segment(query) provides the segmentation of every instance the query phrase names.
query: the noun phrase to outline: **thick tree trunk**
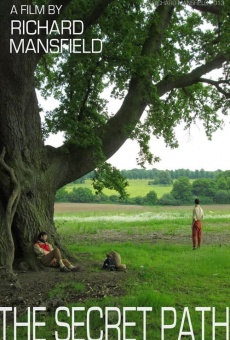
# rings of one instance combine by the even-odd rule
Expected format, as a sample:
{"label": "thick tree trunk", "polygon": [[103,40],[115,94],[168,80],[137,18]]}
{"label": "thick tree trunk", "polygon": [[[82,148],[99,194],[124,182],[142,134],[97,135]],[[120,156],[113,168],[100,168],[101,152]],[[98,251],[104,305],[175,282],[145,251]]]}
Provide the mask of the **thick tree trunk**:
{"label": "thick tree trunk", "polygon": [[[11,271],[13,259],[11,254],[15,255],[16,263],[20,260],[27,262],[31,268],[35,269],[38,263],[33,251],[33,243],[40,230],[45,230],[49,233],[51,240],[57,240],[57,236],[53,222],[53,210],[54,198],[56,189],[52,184],[52,174],[47,171],[48,166],[46,161],[45,150],[42,140],[40,129],[40,123],[39,119],[34,118],[35,123],[27,127],[26,116],[34,117],[39,116],[34,95],[29,97],[29,103],[22,109],[18,113],[17,104],[15,110],[6,110],[12,103],[5,103],[5,113],[0,112],[0,117],[1,121],[5,120],[5,125],[1,124],[0,133],[0,145],[5,146],[7,151],[6,158],[6,162],[17,176],[21,189],[21,194],[14,217],[11,224],[11,230],[14,244],[7,232],[6,221],[7,206],[12,193],[12,184],[8,174],[1,166],[0,171],[0,236],[0,265],[6,268],[7,271]],[[9,134],[5,133],[3,126],[9,126]],[[18,103],[19,99],[16,95],[12,100]],[[4,101],[0,96],[0,102]],[[6,113],[7,117],[2,117]]]}
{"label": "thick tree trunk", "polygon": [[53,209],[54,195],[49,193],[45,187],[40,186],[39,190],[35,193],[30,192],[21,196],[17,211],[13,222],[12,229],[15,246],[15,265],[22,261],[27,263],[31,269],[36,270],[39,264],[34,254],[33,245],[40,231],[46,231],[49,235],[50,242],[54,245],[54,244],[61,248],[53,221]]}
{"label": "thick tree trunk", "polygon": [[[18,0],[5,0],[0,2],[0,44],[1,48],[0,59],[0,155],[4,147],[6,151],[4,159],[6,164],[15,173],[20,190],[20,198],[17,202],[17,208],[11,215],[12,219],[7,219],[7,211],[14,187],[12,183],[12,179],[4,167],[0,163],[0,267],[4,267],[7,272],[12,272],[12,265],[22,261],[26,262],[30,268],[35,269],[40,267],[32,247],[39,232],[45,230],[49,235],[50,242],[63,250],[62,246],[59,241],[53,220],[55,194],[57,189],[68,182],[67,174],[68,168],[61,172],[64,160],[61,153],[50,147],[45,148],[41,128],[41,123],[34,83],[34,73],[38,59],[38,55],[31,53],[22,54],[18,53],[10,54],[11,20],[21,18],[20,15],[10,14],[13,4],[20,8],[22,1]],[[84,169],[74,170],[75,179],[86,173],[89,168],[88,164]],[[14,34],[14,40],[23,38]]]}
{"label": "thick tree trunk", "polygon": [[0,267],[3,267],[7,273],[12,273],[12,266],[14,259],[14,244],[12,236],[12,233],[10,236],[7,231],[7,227],[5,212],[2,206],[2,204],[0,204],[0,231],[1,235],[0,242]]}
{"label": "thick tree trunk", "polygon": [[[6,220],[7,206],[11,196],[12,184],[7,175],[1,168],[0,186],[1,190],[0,203],[0,266],[4,266],[9,273],[12,269],[13,260],[16,265],[22,261],[27,263],[31,269],[36,269],[39,264],[36,258],[33,249],[33,245],[39,232],[43,230],[49,233],[51,242],[62,248],[58,240],[58,236],[55,229],[53,221],[55,188],[52,184],[52,180],[44,167],[44,157],[42,157],[42,147],[37,155],[37,160],[38,161],[29,163],[10,159],[11,167],[17,175],[21,189],[21,194],[13,220],[10,227],[11,235],[7,232],[7,222]],[[9,149],[10,139],[7,144]],[[38,159],[41,160],[40,165]]]}
{"label": "thick tree trunk", "polygon": [[[4,104],[5,110],[0,110],[0,118],[3,123],[0,127],[0,146],[6,146],[6,162],[14,171],[20,184],[21,192],[20,198],[14,218],[12,222],[11,229],[14,242],[15,262],[24,261],[33,269],[37,269],[38,263],[33,251],[33,244],[38,233],[43,230],[47,231],[50,236],[51,241],[59,242],[53,221],[53,216],[54,198],[56,190],[54,183],[54,178],[55,174],[50,169],[48,160],[42,138],[41,129],[41,125],[36,98],[32,84],[24,86],[26,97],[23,93],[19,95],[17,89],[12,90],[8,87],[4,92],[0,94],[0,102]],[[1,248],[0,253],[0,265],[5,267],[9,272],[12,265],[12,257],[10,249],[12,245],[6,234],[6,225],[5,220],[7,204],[10,198],[12,191],[12,184],[9,176],[3,168],[0,168],[0,231],[1,239],[0,244]]]}
{"label": "thick tree trunk", "polygon": [[41,124],[38,105],[34,87],[34,72],[36,65],[36,55],[30,54],[10,54],[9,45],[10,37],[10,22],[13,18],[10,14],[11,7],[18,1],[1,1],[0,8],[1,17],[0,24],[0,43],[1,47],[0,62],[0,154],[6,148],[5,162],[14,173],[20,187],[20,198],[17,204],[17,208],[12,220],[7,219],[7,207],[13,191],[12,179],[4,167],[0,164],[0,266],[6,268],[7,273],[12,271],[12,263],[22,260],[28,263],[31,268],[35,269],[38,263],[33,251],[33,242],[40,231],[45,230],[49,233],[51,240],[58,241],[53,221],[53,207],[56,188],[52,179],[54,175],[51,170],[41,132]]}

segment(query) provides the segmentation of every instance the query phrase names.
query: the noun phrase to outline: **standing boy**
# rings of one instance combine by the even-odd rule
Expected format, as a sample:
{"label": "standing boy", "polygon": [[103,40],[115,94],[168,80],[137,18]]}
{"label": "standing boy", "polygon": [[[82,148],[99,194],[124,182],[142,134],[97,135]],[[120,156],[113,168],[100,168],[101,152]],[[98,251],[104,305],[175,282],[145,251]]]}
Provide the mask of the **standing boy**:
{"label": "standing boy", "polygon": [[200,202],[198,198],[196,198],[194,202],[195,204],[195,206],[193,210],[192,232],[193,250],[197,249],[196,248],[196,241],[198,241],[198,249],[201,245],[202,235],[202,220],[204,216],[203,210],[200,205]]}

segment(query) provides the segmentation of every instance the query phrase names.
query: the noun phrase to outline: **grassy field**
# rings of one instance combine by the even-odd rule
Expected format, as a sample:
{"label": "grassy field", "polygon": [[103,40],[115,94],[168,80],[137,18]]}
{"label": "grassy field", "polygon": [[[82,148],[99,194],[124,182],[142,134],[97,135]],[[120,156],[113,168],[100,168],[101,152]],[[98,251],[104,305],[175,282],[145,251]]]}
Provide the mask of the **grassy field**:
{"label": "grassy field", "polygon": [[[146,339],[162,339],[163,334],[162,317],[162,307],[172,307],[174,311],[165,312],[164,324],[171,325],[175,322],[175,326],[164,330],[164,339],[193,339],[192,334],[194,334],[194,339],[226,339],[226,328],[220,327],[211,328],[215,321],[214,308],[216,313],[216,321],[220,322],[226,320],[226,309],[229,305],[228,299],[230,286],[230,265],[228,260],[230,253],[229,206],[204,206],[205,218],[203,225],[203,247],[193,252],[191,242],[191,207],[166,208],[160,207],[154,207],[134,211],[130,206],[119,212],[118,207],[104,211],[92,209],[82,211],[76,207],[76,213],[66,211],[64,215],[56,209],[56,223],[63,238],[71,251],[81,259],[81,254],[89,254],[89,258],[95,261],[102,262],[107,251],[113,249],[119,252],[128,269],[128,273],[124,275],[122,286],[125,292],[125,296],[117,297],[110,297],[89,301],[83,304],[87,308],[94,306],[100,306],[103,310],[107,306],[117,306],[121,311],[124,306],[137,307],[151,307],[152,311],[147,314]],[[129,321],[135,322],[137,326],[127,327],[127,338],[143,339],[143,329],[142,314],[134,311],[129,313]],[[92,323],[92,333],[96,338],[99,327],[104,327],[100,319],[95,317]],[[210,307],[204,316],[203,325],[201,312],[194,309],[197,307]],[[110,339],[118,339],[117,330],[110,330]],[[86,336],[84,329],[78,332],[79,337]],[[100,269],[94,268],[98,275],[102,275]],[[205,331],[205,338],[201,333]]]}
{"label": "grassy field", "polygon": [[[146,196],[146,194],[150,191],[155,191],[157,194],[158,198],[162,197],[163,194],[168,193],[172,190],[172,185],[147,185],[150,180],[146,180],[142,179],[144,180],[129,180],[129,186],[127,187],[127,191],[130,196],[131,197],[142,196],[140,197]],[[92,181],[90,180],[86,180],[84,184],[70,184],[65,187],[68,192],[69,190],[69,192],[73,190],[73,188],[77,188],[82,187],[91,189],[94,192],[92,185]],[[117,195],[117,192],[113,190],[105,189],[104,188],[103,193],[109,196],[110,195]]]}
{"label": "grassy field", "polygon": [[[230,277],[230,231],[229,227],[230,205],[204,206],[205,218],[203,225],[203,244],[199,250],[192,251],[191,234],[191,207],[144,207],[80,204],[59,204],[55,204],[55,223],[63,241],[80,263],[89,263],[84,276],[79,282],[66,279],[58,284],[49,294],[67,299],[67,307],[71,311],[75,308],[85,309],[71,317],[64,311],[60,313],[59,320],[63,323],[57,327],[54,317],[45,316],[48,326],[47,334],[40,326],[36,334],[38,338],[50,340],[55,338],[48,335],[58,331],[58,339],[107,339],[112,340],[130,339],[167,340],[184,339],[207,340],[213,339],[220,340],[228,339],[225,327],[214,324],[218,322],[225,322],[228,317]],[[121,254],[122,260],[127,266],[127,273],[102,271],[101,266],[109,250],[115,250]],[[71,326],[72,322],[82,322],[82,326],[73,327],[73,337]],[[150,308],[149,312],[138,311],[136,307]],[[107,322],[117,326],[113,329],[106,329]],[[89,314],[87,312],[93,307],[97,308]],[[87,322],[90,322],[87,334]],[[45,321],[43,317],[37,321]],[[68,300],[71,295],[76,297]],[[20,340],[25,340],[21,334]],[[200,311],[195,309],[201,307]],[[111,307],[111,311],[106,310]]]}

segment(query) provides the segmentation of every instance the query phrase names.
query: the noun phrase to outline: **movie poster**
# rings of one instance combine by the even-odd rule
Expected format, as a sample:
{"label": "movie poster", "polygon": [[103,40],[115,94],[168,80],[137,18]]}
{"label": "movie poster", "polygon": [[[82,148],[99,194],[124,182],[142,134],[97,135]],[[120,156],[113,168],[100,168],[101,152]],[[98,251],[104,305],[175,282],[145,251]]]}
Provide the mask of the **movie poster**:
{"label": "movie poster", "polygon": [[[230,49],[230,3],[226,0],[26,0],[0,0],[0,277],[0,338],[4,340],[183,340],[220,340],[229,339],[230,235],[229,225],[230,191],[230,166],[228,158],[230,75],[229,61]],[[194,146],[181,145],[178,130],[192,135]],[[219,141],[209,141],[219,132]],[[164,158],[160,154],[165,149]]]}

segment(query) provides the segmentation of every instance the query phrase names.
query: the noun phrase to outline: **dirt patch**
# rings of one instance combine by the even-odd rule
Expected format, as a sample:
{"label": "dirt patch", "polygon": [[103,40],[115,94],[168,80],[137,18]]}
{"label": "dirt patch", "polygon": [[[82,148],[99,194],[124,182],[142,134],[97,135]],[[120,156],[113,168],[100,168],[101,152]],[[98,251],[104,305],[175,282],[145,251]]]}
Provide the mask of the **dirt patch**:
{"label": "dirt patch", "polygon": [[[78,212],[110,212],[119,211],[119,213],[130,211],[130,212],[157,211],[176,211],[188,211],[192,212],[193,204],[189,206],[166,206],[168,207],[162,206],[149,206],[133,205],[111,204],[104,204],[82,203],[55,203],[54,208],[55,212],[60,213],[73,212],[77,213]],[[230,204],[222,204],[220,205],[201,205],[205,212],[222,211],[226,211],[228,214],[230,209]]]}
{"label": "dirt patch", "polygon": [[143,206],[127,205],[111,204],[107,204],[79,203],[55,203],[54,208],[55,208],[55,212],[61,213],[72,212],[92,212],[94,211],[99,212],[118,211],[122,213],[122,211],[131,211],[135,212],[142,211],[147,211],[151,208],[149,207]]}
{"label": "dirt patch", "polygon": [[[87,261],[87,265],[83,261],[79,263],[81,269],[77,272],[72,272],[64,273],[55,268],[48,268],[39,272],[25,271],[15,271],[21,287],[18,289],[13,281],[6,280],[3,271],[0,272],[0,306],[8,307],[17,307],[17,313],[20,314],[27,311],[27,307],[45,306],[48,311],[56,304],[57,306],[71,303],[84,302],[93,299],[103,299],[108,296],[120,296],[124,294],[123,288],[121,288],[121,284],[124,280],[124,276],[127,277],[128,273],[122,272],[113,272],[101,270],[101,263],[96,263],[92,261]],[[64,296],[59,297],[59,296],[50,297],[49,292],[59,284],[64,286]],[[84,287],[83,291],[79,292],[74,289],[74,283],[81,283]],[[6,318],[10,323],[13,319],[13,314]],[[84,254],[79,254],[79,257],[84,258]]]}
{"label": "dirt patch", "polygon": [[[130,234],[122,231],[112,230],[100,230],[100,233],[90,234],[80,234],[62,237],[64,238],[64,243],[72,244],[77,243],[97,244],[104,243],[118,243],[120,244],[125,242],[142,243],[148,243],[152,244],[163,243],[176,244],[192,246],[192,239],[190,234],[183,231],[180,234],[177,230],[174,234],[170,233],[170,234],[163,231],[157,232],[139,233],[137,227],[137,231],[134,227]],[[230,245],[230,233],[227,231],[221,233],[207,233],[203,230],[203,245]]]}

